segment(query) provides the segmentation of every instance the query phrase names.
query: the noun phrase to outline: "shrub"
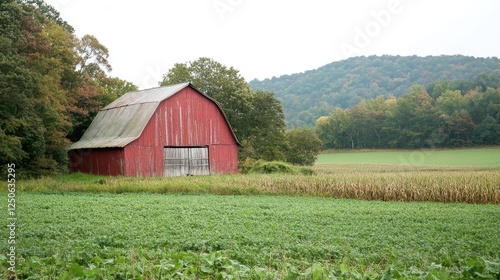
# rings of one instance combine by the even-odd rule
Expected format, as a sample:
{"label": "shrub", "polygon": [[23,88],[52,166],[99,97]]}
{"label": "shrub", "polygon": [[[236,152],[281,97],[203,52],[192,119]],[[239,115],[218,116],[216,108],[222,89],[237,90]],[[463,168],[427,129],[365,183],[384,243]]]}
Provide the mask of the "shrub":
{"label": "shrub", "polygon": [[247,158],[243,161],[239,161],[239,165],[238,163],[240,173],[245,174],[249,173],[252,168],[257,161],[257,160],[254,159],[249,157],[245,157]]}
{"label": "shrub", "polygon": [[250,170],[250,173],[256,173],[269,174],[273,173],[288,174],[301,174],[310,175],[314,173],[310,168],[301,167],[297,167],[287,163],[278,161],[274,161],[268,162],[260,160],[254,163]]}

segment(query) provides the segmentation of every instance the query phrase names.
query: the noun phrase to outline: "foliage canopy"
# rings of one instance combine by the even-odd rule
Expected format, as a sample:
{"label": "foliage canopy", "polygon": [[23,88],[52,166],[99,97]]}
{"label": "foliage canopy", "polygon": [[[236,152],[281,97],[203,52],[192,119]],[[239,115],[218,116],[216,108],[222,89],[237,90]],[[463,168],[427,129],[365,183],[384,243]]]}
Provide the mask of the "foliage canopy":
{"label": "foliage canopy", "polygon": [[330,115],[319,118],[316,123],[316,130],[326,149],[356,149],[402,148],[407,149],[496,145],[500,144],[500,73],[495,72],[489,75],[482,74],[472,80],[467,80],[435,82],[425,89],[421,86],[414,86],[411,92],[397,99],[393,98],[386,99],[382,96],[371,100],[365,100],[350,109],[335,109]]}
{"label": "foliage canopy", "polygon": [[74,29],[60,17],[59,13],[52,7],[39,0],[22,1],[16,0],[0,1],[0,162],[2,166],[9,162],[15,162],[21,173],[30,176],[38,176],[63,170],[67,162],[66,149],[71,142],[79,139],[99,109],[122,94],[137,87],[130,83],[117,78],[109,77],[107,73],[111,68],[107,60],[108,50],[94,36],[88,35],[78,38],[73,33]]}

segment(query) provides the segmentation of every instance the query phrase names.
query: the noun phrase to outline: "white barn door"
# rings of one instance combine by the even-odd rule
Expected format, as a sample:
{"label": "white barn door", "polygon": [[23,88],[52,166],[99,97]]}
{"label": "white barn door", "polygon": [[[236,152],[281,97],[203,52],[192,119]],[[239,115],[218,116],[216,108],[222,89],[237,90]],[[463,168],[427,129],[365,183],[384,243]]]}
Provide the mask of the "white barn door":
{"label": "white barn door", "polygon": [[189,169],[188,175],[210,175],[209,164],[208,147],[192,147],[194,148],[189,148],[189,154],[188,171]]}
{"label": "white barn door", "polygon": [[165,176],[180,176],[203,175],[209,175],[210,173],[208,151],[208,147],[165,147],[164,152],[164,164],[165,162],[164,173]]}

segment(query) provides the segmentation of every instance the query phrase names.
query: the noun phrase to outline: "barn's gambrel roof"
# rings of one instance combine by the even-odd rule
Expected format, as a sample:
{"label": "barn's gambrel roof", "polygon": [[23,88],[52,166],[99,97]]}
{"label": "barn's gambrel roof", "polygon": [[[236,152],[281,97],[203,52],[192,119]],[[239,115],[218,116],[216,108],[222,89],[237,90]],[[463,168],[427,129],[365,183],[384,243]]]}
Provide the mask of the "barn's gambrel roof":
{"label": "barn's gambrel roof", "polygon": [[120,148],[124,147],[133,141],[139,138],[147,124],[162,101],[167,99],[186,87],[190,87],[205,97],[217,106],[224,118],[237,144],[241,145],[238,141],[219,103],[213,99],[194,88],[192,84],[188,83],[182,83],[180,84],[130,92],[125,94],[100,110],[80,140],[72,144],[69,150],[96,148]]}

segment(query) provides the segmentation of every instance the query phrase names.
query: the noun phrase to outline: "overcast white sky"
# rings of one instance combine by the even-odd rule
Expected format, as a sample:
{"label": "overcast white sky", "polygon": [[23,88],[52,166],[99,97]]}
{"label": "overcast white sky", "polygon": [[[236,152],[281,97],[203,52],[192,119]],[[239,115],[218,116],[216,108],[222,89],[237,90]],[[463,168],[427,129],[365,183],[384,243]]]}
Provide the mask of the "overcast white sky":
{"label": "overcast white sky", "polygon": [[183,63],[205,56],[237,69],[247,81],[301,72],[317,68],[331,62],[361,55],[447,55],[460,54],[481,57],[500,57],[500,0],[448,1],[414,0],[361,0],[357,1],[317,0],[148,0],[135,1],[102,0],[45,0],[58,10],[63,18],[74,27],[79,38],[87,33],[93,35],[110,50],[109,60],[113,68],[111,75],[130,81],[142,88],[155,87],[167,71],[176,63]]}

